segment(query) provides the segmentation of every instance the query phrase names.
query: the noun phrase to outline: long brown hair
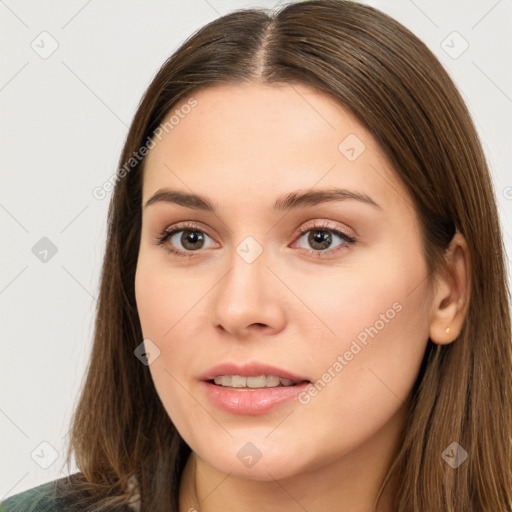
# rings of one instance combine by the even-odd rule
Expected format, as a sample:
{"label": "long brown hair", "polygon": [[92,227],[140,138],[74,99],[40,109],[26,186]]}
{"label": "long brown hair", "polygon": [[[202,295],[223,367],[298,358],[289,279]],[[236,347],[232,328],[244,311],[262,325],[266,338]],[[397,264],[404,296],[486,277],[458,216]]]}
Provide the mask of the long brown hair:
{"label": "long brown hair", "polygon": [[[446,512],[510,511],[512,502],[511,436],[512,424],[512,360],[510,314],[502,238],[493,188],[483,151],[468,110],[449,76],[427,46],[394,19],[371,7],[343,0],[316,0],[289,4],[276,11],[260,9],[238,10],[214,20],[187,39],[159,70],[142,99],[129,130],[120,161],[120,170],[150,138],[173,106],[201,88],[220,83],[302,83],[329,95],[348,109],[374,135],[410,193],[421,224],[424,255],[432,278],[443,267],[443,255],[456,229],[466,238],[470,257],[470,299],[463,330],[455,342],[440,346],[428,340],[423,362],[412,392],[412,401],[401,447],[388,474],[400,482],[393,510],[397,512]],[[143,339],[135,301],[134,281],[141,231],[143,157],[117,180],[108,212],[108,229],[92,352],[83,388],[71,424],[68,463],[74,453],[83,480],[72,487],[87,492],[89,510],[106,511],[128,502],[127,481],[134,474],[138,480],[142,510],[177,512],[180,477],[190,450],[172,423],[158,397],[148,369],[133,354]],[[469,457],[455,470],[442,459],[443,450],[455,441],[465,449]]]}

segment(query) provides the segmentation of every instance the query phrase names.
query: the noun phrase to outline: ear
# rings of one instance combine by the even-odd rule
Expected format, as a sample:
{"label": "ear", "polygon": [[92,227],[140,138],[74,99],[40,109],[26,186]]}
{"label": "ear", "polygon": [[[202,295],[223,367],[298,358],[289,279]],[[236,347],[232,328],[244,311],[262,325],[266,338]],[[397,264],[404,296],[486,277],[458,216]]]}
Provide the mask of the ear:
{"label": "ear", "polygon": [[452,239],[448,248],[445,253],[446,268],[439,272],[435,280],[432,306],[431,311],[430,338],[434,343],[442,345],[453,342],[461,332],[468,307],[471,287],[470,276],[470,258],[468,246],[462,234],[457,231]]}

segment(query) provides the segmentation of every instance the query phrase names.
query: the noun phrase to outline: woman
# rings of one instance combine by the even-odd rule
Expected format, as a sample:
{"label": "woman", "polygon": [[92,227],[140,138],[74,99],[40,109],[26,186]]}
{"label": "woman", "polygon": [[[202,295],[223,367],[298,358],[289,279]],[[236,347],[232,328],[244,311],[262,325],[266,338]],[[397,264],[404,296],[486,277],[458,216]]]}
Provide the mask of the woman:
{"label": "woman", "polygon": [[511,511],[512,483],[510,442],[512,371],[510,316],[501,232],[488,169],[472,120],[452,81],[428,48],[399,23],[373,8],[344,1],[320,0],[288,5],[275,14],[260,10],[237,11],[213,21],[188,39],[162,67],[144,95],[127,136],[109,212],[109,226],[93,348],[86,381],[73,420],[68,461],[74,453],[81,472],[8,499],[3,509],[70,510],[216,511],[221,510],[400,511]]}

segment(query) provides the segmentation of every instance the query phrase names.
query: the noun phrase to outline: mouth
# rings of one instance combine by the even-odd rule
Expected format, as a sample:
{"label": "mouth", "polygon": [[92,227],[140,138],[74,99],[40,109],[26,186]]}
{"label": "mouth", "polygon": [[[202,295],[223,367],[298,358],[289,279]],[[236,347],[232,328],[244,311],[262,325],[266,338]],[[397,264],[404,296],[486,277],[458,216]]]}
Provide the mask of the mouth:
{"label": "mouth", "polygon": [[236,389],[263,389],[281,387],[290,387],[312,382],[307,376],[295,374],[283,368],[265,363],[256,361],[240,363],[229,362],[218,364],[199,376],[200,380],[214,385],[220,387]]}
{"label": "mouth", "polygon": [[219,409],[234,415],[249,416],[264,414],[287,404],[299,403],[295,399],[307,390],[312,383],[308,376],[298,375],[280,367],[257,361],[252,361],[240,364],[232,362],[218,364],[199,376],[202,391],[211,403]]}
{"label": "mouth", "polygon": [[267,375],[264,374],[256,376],[232,375],[220,375],[206,381],[217,386],[232,389],[261,389],[281,387],[290,387],[300,385],[306,383],[310,383],[310,381],[306,379],[295,380],[275,375]]}

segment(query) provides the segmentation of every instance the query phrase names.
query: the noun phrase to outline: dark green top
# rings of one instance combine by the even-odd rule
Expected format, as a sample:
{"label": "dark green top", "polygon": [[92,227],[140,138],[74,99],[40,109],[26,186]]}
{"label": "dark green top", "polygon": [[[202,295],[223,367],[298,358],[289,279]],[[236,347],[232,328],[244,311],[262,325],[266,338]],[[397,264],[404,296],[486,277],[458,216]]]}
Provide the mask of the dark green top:
{"label": "dark green top", "polygon": [[[71,488],[74,481],[83,479],[82,473],[76,473],[68,477],[64,477],[32,488],[12,496],[8,498],[0,503],[0,512],[85,512],[91,504],[86,495],[76,493],[71,497],[63,495],[64,491]],[[125,506],[114,509],[118,512],[133,512],[132,508]]]}

